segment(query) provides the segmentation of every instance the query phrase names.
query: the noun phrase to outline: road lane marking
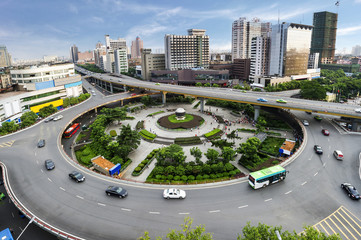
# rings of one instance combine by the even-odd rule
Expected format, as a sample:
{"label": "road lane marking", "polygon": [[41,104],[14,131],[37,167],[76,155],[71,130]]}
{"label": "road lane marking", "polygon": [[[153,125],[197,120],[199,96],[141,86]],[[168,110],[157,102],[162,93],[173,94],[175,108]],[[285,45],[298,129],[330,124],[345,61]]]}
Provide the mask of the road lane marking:
{"label": "road lane marking", "polygon": [[[351,215],[355,218],[359,221],[361,221],[360,219],[359,219],[352,213],[347,209],[345,209],[346,211],[345,210],[344,212],[344,208],[340,209],[350,218],[351,218],[354,223],[361,229],[361,226],[352,218],[349,216]],[[349,212],[350,214],[350,215],[348,214]]]}
{"label": "road lane marking", "polygon": [[319,173],[317,172],[313,175],[315,176]]}
{"label": "road lane marking", "polygon": [[324,168],[326,165],[326,163],[324,163],[323,166]]}
{"label": "road lane marking", "polygon": [[348,239],[347,235],[345,235],[345,234],[333,220],[333,219],[330,218],[329,220],[333,223],[340,232],[349,240],[349,237]]}
{"label": "road lane marking", "polygon": [[161,213],[159,212],[149,212],[149,214],[155,214],[159,215]]}
{"label": "road lane marking", "polygon": [[263,201],[266,201],[264,202],[272,201],[272,198],[270,198]]}
{"label": "road lane marking", "polygon": [[49,178],[47,179],[51,182],[53,181]]}
{"label": "road lane marking", "polygon": [[105,204],[101,203],[96,203],[101,206],[107,206]]}
{"label": "road lane marking", "polygon": [[209,211],[209,213],[216,213],[221,211],[219,210],[211,210],[213,211]]}
{"label": "road lane marking", "polygon": [[41,169],[42,174],[43,173],[43,169]]}
{"label": "road lane marking", "polygon": [[302,186],[306,184],[308,182],[306,181],[301,184]]}
{"label": "road lane marking", "polygon": [[40,161],[36,160],[37,164],[39,164],[39,162]]}
{"label": "road lane marking", "polygon": [[59,187],[61,190],[66,191],[64,188],[60,187]]}
{"label": "road lane marking", "polygon": [[189,215],[191,213],[177,213],[180,215]]}
{"label": "road lane marking", "polygon": [[84,197],[77,195],[75,196],[80,199],[84,199]]}
{"label": "road lane marking", "polygon": [[35,151],[34,153],[35,157],[37,154]]}
{"label": "road lane marking", "polygon": [[287,192],[284,194],[286,195],[292,192],[292,190],[291,190]]}
{"label": "road lane marking", "polygon": [[11,213],[13,218],[14,218],[14,213],[13,212]]}
{"label": "road lane marking", "polygon": [[[348,226],[344,226],[346,225],[341,222],[343,221],[339,221],[341,220],[335,215],[334,216],[341,224],[352,236],[354,239],[357,239],[347,227]],[[340,213],[339,215],[342,217],[343,217]],[[345,220],[347,221],[346,218]]]}
{"label": "road lane marking", "polygon": [[[359,236],[361,236],[361,235],[354,227],[344,216],[339,213],[340,216],[348,223]],[[356,226],[357,224],[360,229],[360,226],[354,221],[354,219],[349,216],[344,210],[345,209],[341,209],[341,211],[342,211],[355,223],[356,223]]]}
{"label": "road lane marking", "polygon": [[237,207],[240,208],[238,209],[248,207],[248,205],[244,205],[242,206]]}
{"label": "road lane marking", "polygon": [[131,211],[131,209],[121,208],[121,210],[126,211]]}

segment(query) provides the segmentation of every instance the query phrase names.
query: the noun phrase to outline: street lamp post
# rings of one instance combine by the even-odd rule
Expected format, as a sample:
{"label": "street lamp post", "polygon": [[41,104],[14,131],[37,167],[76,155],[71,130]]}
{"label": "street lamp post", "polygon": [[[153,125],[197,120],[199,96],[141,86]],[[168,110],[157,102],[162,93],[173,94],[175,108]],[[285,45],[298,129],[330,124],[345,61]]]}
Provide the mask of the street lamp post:
{"label": "street lamp post", "polygon": [[24,229],[20,234],[16,240],[18,240],[22,235],[29,225],[34,221],[35,217],[31,218],[31,219]]}

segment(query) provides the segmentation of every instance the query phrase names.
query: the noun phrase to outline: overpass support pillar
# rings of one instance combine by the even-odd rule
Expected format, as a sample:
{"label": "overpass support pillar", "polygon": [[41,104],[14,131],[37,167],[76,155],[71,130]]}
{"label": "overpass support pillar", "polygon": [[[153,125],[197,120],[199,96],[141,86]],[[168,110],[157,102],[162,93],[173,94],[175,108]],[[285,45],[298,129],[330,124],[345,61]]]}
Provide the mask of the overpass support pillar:
{"label": "overpass support pillar", "polygon": [[254,115],[254,119],[256,122],[259,116],[260,110],[260,108],[262,107],[254,105],[254,110],[255,110]]}
{"label": "overpass support pillar", "polygon": [[113,87],[112,83],[109,83],[110,88],[110,92],[113,93]]}
{"label": "overpass support pillar", "polygon": [[200,110],[202,114],[204,111],[204,98],[199,98],[200,102]]}
{"label": "overpass support pillar", "polygon": [[352,125],[352,129],[351,129],[353,132],[357,132],[361,130],[361,120],[359,119],[352,119],[351,122]]}
{"label": "overpass support pillar", "polygon": [[123,85],[123,86],[125,93],[127,90],[127,86],[125,85]]}
{"label": "overpass support pillar", "polygon": [[162,102],[164,106],[166,103],[166,96],[167,92],[162,92]]}
{"label": "overpass support pillar", "polygon": [[94,109],[96,114],[97,114],[97,108]]}
{"label": "overpass support pillar", "polygon": [[120,102],[122,107],[124,106],[124,103],[122,98]]}

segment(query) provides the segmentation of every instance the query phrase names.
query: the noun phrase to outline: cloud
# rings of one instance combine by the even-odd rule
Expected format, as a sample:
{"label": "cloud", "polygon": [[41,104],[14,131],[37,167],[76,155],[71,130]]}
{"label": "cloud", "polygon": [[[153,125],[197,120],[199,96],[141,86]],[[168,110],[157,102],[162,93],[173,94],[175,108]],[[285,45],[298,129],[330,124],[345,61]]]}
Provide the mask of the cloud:
{"label": "cloud", "polygon": [[46,23],[45,28],[53,32],[64,35],[69,35],[69,33],[58,28],[49,24],[47,24]]}
{"label": "cloud", "polygon": [[75,5],[71,4],[69,6],[69,11],[73,13],[78,14],[78,9]]}
{"label": "cloud", "polygon": [[92,22],[99,23],[104,23],[104,19],[100,17],[93,16],[91,19]]}
{"label": "cloud", "polygon": [[355,33],[359,33],[359,32],[361,29],[361,23],[360,25],[352,27],[343,28],[339,28],[337,31],[337,35],[340,36],[347,35],[351,35]]}
{"label": "cloud", "polygon": [[148,24],[140,25],[133,27],[129,30],[127,34],[126,39],[131,40],[135,39],[136,36],[148,37],[157,33],[166,31],[169,28],[166,26],[160,25],[159,23],[155,22]]}
{"label": "cloud", "polygon": [[355,0],[355,3],[361,3],[361,0]]}

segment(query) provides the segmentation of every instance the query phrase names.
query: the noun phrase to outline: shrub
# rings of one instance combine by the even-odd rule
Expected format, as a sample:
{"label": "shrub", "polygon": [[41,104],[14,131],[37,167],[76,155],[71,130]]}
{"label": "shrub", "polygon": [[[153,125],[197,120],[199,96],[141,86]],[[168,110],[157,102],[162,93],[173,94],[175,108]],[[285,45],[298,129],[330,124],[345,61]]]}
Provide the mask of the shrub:
{"label": "shrub", "polygon": [[144,129],[144,121],[138,121],[137,125],[136,126],[136,130]]}
{"label": "shrub", "polygon": [[148,131],[144,129],[139,132],[139,133],[141,136],[142,137],[146,139],[153,140],[154,140],[154,137],[155,139],[157,135],[149,132],[150,131]]}
{"label": "shrub", "polygon": [[234,172],[235,170],[235,174],[237,174],[241,172],[239,169],[235,169]]}
{"label": "shrub", "polygon": [[191,137],[177,138],[174,141],[175,144],[182,145],[186,145],[199,144],[203,142],[201,140],[199,136],[195,136]]}
{"label": "shrub", "polygon": [[174,176],[173,180],[178,181],[179,181],[181,177],[179,176]]}
{"label": "shrub", "polygon": [[203,177],[203,179],[209,179],[210,177],[208,174],[204,174]]}
{"label": "shrub", "polygon": [[212,173],[211,175],[210,173],[210,178],[213,179],[214,179],[218,176],[217,175]]}
{"label": "shrub", "polygon": [[229,176],[231,176],[231,177],[237,174],[236,173],[235,171],[229,171]]}
{"label": "shrub", "polygon": [[185,175],[184,174],[181,178],[182,181],[186,182],[188,179],[189,178]]}
{"label": "shrub", "polygon": [[229,173],[227,172],[223,172],[222,176],[223,174],[223,177],[228,177],[229,175]]}
{"label": "shrub", "polygon": [[141,162],[138,166],[138,167],[143,168],[144,166],[143,162],[142,164]]}
{"label": "shrub", "polygon": [[164,111],[157,111],[159,112],[155,112],[147,115],[148,116],[153,116],[159,114],[164,113]]}
{"label": "shrub", "polygon": [[111,137],[116,137],[117,135],[117,134],[115,130],[111,130],[110,133],[109,133]]}
{"label": "shrub", "polygon": [[122,168],[123,166],[123,162],[124,162],[122,158],[117,155],[115,156],[110,160],[113,164],[117,164],[118,163],[122,164]]}
{"label": "shrub", "polygon": [[195,177],[193,175],[189,175],[188,178],[189,181],[191,181],[195,180]]}
{"label": "shrub", "polygon": [[222,178],[223,177],[223,173],[218,173],[216,174],[217,178]]}
{"label": "shrub", "polygon": [[147,158],[150,159],[153,157],[153,154],[151,153],[147,155]]}
{"label": "shrub", "polygon": [[146,164],[150,161],[146,160],[143,160],[141,163],[145,165]]}
{"label": "shrub", "polygon": [[197,175],[196,180],[203,180],[203,176],[201,175]]}
{"label": "shrub", "polygon": [[277,163],[278,165],[279,161],[275,160],[271,162],[273,163],[272,164],[276,165]]}
{"label": "shrub", "polygon": [[203,135],[206,137],[207,138],[208,138],[220,132],[221,130],[217,128]]}
{"label": "shrub", "polygon": [[156,175],[156,179],[161,180],[162,179],[162,175]]}
{"label": "shrub", "polygon": [[169,180],[173,180],[173,175],[168,175],[167,178]]}
{"label": "shrub", "polygon": [[82,153],[82,156],[87,156],[91,153],[91,149],[89,148],[85,148]]}
{"label": "shrub", "polygon": [[133,170],[136,172],[139,172],[143,169],[141,167],[137,167]]}

